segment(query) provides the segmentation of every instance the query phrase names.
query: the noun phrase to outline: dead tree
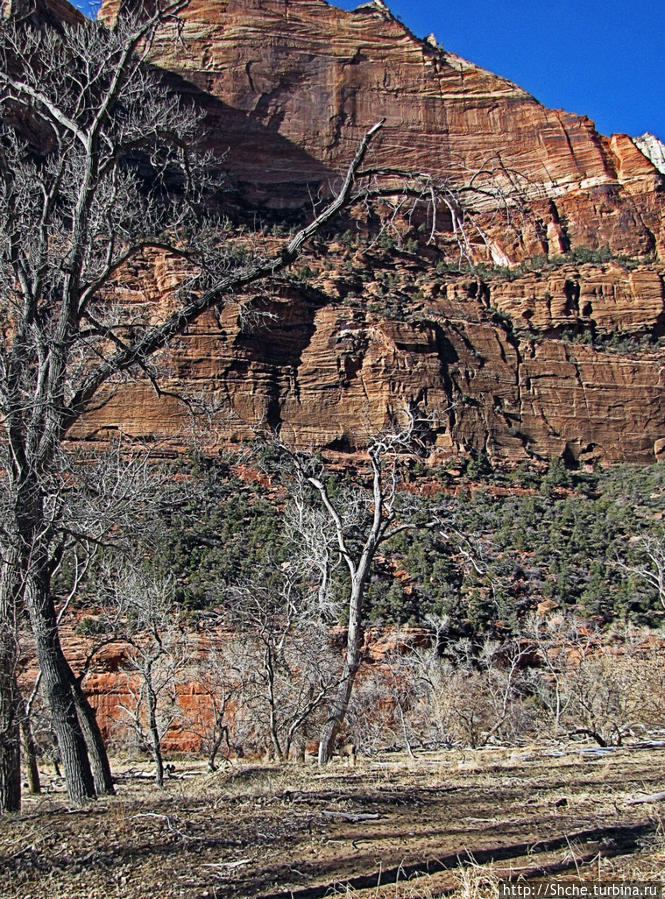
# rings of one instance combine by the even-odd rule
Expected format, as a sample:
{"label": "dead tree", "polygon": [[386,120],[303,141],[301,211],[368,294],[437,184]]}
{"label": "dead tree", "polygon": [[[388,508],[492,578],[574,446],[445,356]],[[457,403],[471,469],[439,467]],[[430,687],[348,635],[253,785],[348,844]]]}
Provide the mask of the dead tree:
{"label": "dead tree", "polygon": [[[571,700],[566,675],[567,657],[571,650],[571,645],[574,629],[573,623],[563,617],[557,617],[548,621],[536,613],[530,616],[525,623],[524,632],[525,638],[532,643],[533,651],[537,654],[544,677],[538,676],[540,672],[534,677],[534,691],[539,703],[552,723],[554,737],[560,739],[562,732],[562,723],[565,719],[567,707]],[[578,647],[575,651],[576,655],[585,651]]]}
{"label": "dead tree", "polygon": [[628,574],[632,574],[647,584],[656,591],[660,603],[665,610],[665,538],[651,535],[645,535],[634,538],[630,541],[632,547],[641,557],[640,561],[633,564],[623,561],[618,561],[618,566]]}
{"label": "dead tree", "polygon": [[211,647],[207,653],[198,677],[201,687],[209,700],[211,721],[201,734],[202,746],[207,752],[208,770],[213,774],[217,769],[217,759],[225,742],[228,760],[231,749],[228,714],[231,703],[239,694],[239,679],[233,664],[233,654],[229,643]]}
{"label": "dead tree", "polygon": [[[331,490],[334,474],[309,454],[293,452],[282,446],[282,450],[291,460],[300,483],[309,487],[326,517],[336,552],[348,570],[349,580],[348,593],[345,603],[348,618],[345,656],[339,683],[328,706],[326,720],[321,732],[319,747],[319,764],[326,764],[333,752],[336,740],[346,715],[356,676],[361,665],[364,627],[364,599],[378,548],[399,533],[424,525],[406,509],[401,510],[398,489],[400,463],[422,450],[422,432],[429,430],[429,425],[418,421],[410,410],[403,413],[402,422],[396,422],[383,433],[371,438],[365,450],[368,489],[362,483],[362,479],[351,488]],[[304,532],[303,539],[305,543],[312,538]]]}
{"label": "dead tree", "polygon": [[555,726],[555,736],[586,737],[594,740],[598,746],[622,745],[625,738],[660,727],[665,719],[663,696],[665,692],[662,665],[657,647],[653,645],[647,632],[627,628],[603,634],[591,625],[564,615],[555,615],[547,627],[539,627],[533,638],[533,648],[542,658],[542,666],[534,670],[532,679],[537,688],[534,693],[547,717]]}
{"label": "dead tree", "polygon": [[121,706],[140,746],[148,749],[155,763],[155,779],[158,786],[163,786],[164,770],[162,738],[174,721],[183,716],[178,704],[177,688],[188,657],[187,642],[177,618],[172,582],[152,576],[137,565],[128,565],[124,559],[119,570],[111,564],[107,570],[104,602],[105,642],[120,641],[125,645],[124,667],[127,677],[127,686],[132,702]]}
{"label": "dead tree", "polygon": [[237,677],[239,694],[242,700],[251,710],[257,730],[266,736],[270,744],[270,755],[280,761],[288,759],[299,737],[303,743],[305,730],[328,698],[338,682],[332,655],[328,646],[327,629],[318,612],[318,589],[307,578],[298,562],[294,559],[265,579],[233,588],[227,600],[232,623],[244,635],[242,645],[236,644],[233,667]]}

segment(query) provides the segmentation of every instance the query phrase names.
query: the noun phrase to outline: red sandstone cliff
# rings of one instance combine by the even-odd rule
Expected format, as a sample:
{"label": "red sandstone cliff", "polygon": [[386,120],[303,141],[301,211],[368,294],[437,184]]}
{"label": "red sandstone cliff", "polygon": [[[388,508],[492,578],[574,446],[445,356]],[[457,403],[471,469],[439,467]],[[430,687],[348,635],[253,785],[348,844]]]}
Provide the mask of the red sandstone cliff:
{"label": "red sandstone cliff", "polygon": [[[616,260],[609,264],[558,264],[511,279],[437,275],[424,251],[373,253],[361,247],[317,246],[307,260],[314,273],[307,285],[284,282],[269,289],[268,307],[277,317],[271,325],[242,326],[233,307],[199,321],[165,359],[169,387],[201,390],[230,409],[220,437],[241,439],[258,420],[283,427],[287,438],[306,445],[350,446],[405,401],[443,413],[438,445],[445,453],[485,448],[495,458],[549,457],[563,454],[603,461],[653,461],[665,447],[664,352],[652,343],[665,326],[665,292],[663,284],[665,243],[663,177],[627,136],[602,137],[587,118],[546,109],[519,87],[413,35],[377,0],[347,14],[320,0],[192,0],[183,14],[180,40],[167,30],[153,46],[152,61],[170,71],[176,88],[195,96],[208,110],[206,141],[226,153],[225,163],[245,202],[279,208],[304,203],[308,186],[322,184],[344,167],[365,131],[380,117],[386,118],[375,162],[430,173],[462,183],[489,160],[513,176],[528,204],[527,215],[510,229],[502,219],[486,225],[494,261],[513,264],[536,255],[557,257],[576,247],[607,248]],[[83,437],[119,427],[144,436],[172,437],[183,428],[185,416],[179,403],[140,384],[124,386],[72,436]],[[169,281],[168,263],[158,256],[124,279],[123,296],[127,302],[164,303]],[[618,349],[607,346],[612,336],[636,338],[632,346]],[[101,15],[111,21],[118,0],[106,0]],[[633,257],[629,266],[616,256]]]}
{"label": "red sandstone cliff", "polygon": [[[635,255],[663,246],[663,204],[658,194],[662,180],[650,160],[623,134],[608,139],[598,134],[588,118],[545,108],[521,88],[415,36],[392,16],[381,0],[364,4],[353,12],[340,11],[321,0],[192,0],[182,14],[182,40],[175,43],[169,30],[153,48],[152,59],[207,95],[214,141],[220,149],[229,149],[229,166],[252,197],[279,204],[303,200],[295,186],[321,177],[322,169],[336,173],[352,155],[363,134],[381,117],[386,118],[376,162],[461,180],[493,159],[520,176],[520,186],[538,206],[537,214],[546,227],[543,236],[522,235],[521,245],[501,246],[501,236],[495,233],[497,258],[515,259],[541,251],[557,254],[571,246],[608,247],[614,252]],[[111,19],[118,0],[105,0],[101,16]],[[277,150],[276,136],[285,139]]]}
{"label": "red sandstone cliff", "polygon": [[[357,274],[335,274],[321,270],[306,290],[284,284],[266,307],[277,319],[248,328],[241,325],[234,306],[201,320],[172,354],[170,389],[201,389],[235,414],[223,426],[224,435],[237,439],[251,436],[250,425],[258,421],[283,427],[285,436],[305,445],[346,447],[362,440],[369,427],[381,428],[388,413],[409,399],[428,411],[442,410],[438,447],[453,454],[475,448],[486,449],[491,456],[516,461],[528,454],[543,458],[566,455],[589,460],[649,462],[660,456],[665,436],[665,375],[662,350],[637,344],[629,351],[600,349],[575,338],[592,324],[596,337],[643,335],[664,318],[665,294],[662,274],[645,265],[631,272],[620,266],[570,265],[547,272],[533,272],[513,281],[480,282],[474,278],[437,276],[398,257],[393,261],[390,307],[370,254],[356,258]],[[115,394],[84,431],[122,426],[134,434],[170,438],[185,424],[183,411],[175,399],[157,398],[149,386],[128,385]]]}

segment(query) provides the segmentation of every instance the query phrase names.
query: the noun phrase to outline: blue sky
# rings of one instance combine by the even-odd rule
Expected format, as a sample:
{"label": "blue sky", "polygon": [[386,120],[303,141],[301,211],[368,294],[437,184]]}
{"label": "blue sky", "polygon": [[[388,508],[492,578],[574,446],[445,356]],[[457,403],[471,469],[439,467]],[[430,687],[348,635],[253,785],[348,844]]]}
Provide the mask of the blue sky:
{"label": "blue sky", "polygon": [[[634,136],[650,131],[665,141],[665,3],[661,0],[556,0],[545,6],[537,0],[455,0],[386,0],[392,11],[420,38],[433,31],[443,47],[517,83],[546,105],[590,116],[601,133],[624,132]],[[334,0],[334,5],[348,10],[358,5],[362,0]],[[85,9],[88,0],[81,0],[76,4]]]}

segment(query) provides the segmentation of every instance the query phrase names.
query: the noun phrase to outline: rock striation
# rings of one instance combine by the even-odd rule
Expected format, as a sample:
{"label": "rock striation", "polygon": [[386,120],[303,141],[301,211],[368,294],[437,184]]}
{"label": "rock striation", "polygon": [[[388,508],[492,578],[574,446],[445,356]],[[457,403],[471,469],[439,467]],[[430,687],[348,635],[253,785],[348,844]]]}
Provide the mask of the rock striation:
{"label": "rock striation", "polygon": [[[286,439],[305,446],[353,449],[406,403],[440,415],[437,451],[445,456],[483,449],[493,458],[515,463],[528,456],[544,459],[558,456],[605,463],[625,461],[650,462],[661,455],[665,433],[665,372],[662,349],[652,340],[665,321],[665,273],[645,264],[632,270],[617,264],[564,265],[527,273],[515,279],[437,276],[396,251],[388,257],[356,252],[350,272],[315,271],[307,283],[282,283],[261,306],[271,317],[247,325],[231,305],[200,320],[171,355],[166,390],[204,392],[223,412],[220,436],[227,440],[251,439],[257,421],[281,430]],[[184,431],[186,422],[181,405],[173,398],[157,397],[150,386],[130,383],[118,389],[105,406],[73,435],[89,439],[120,427],[144,438],[167,440]],[[391,285],[388,291],[381,277],[389,264]],[[342,246],[331,245],[330,253],[342,252]]]}
{"label": "rock striation", "polygon": [[[513,262],[539,251],[556,255],[574,246],[607,247],[618,253],[647,253],[663,245],[660,173],[627,136],[602,137],[588,118],[545,108],[520,87],[412,34],[382,3],[367,3],[348,13],[319,0],[192,0],[181,15],[181,41],[168,29],[153,47],[152,59],[209,99],[211,137],[220,150],[228,150],[228,164],[250,198],[276,204],[303,202],[298,188],[320,178],[323,171],[335,173],[350,159],[364,133],[380,118],[386,118],[381,141],[376,150],[376,164],[432,173],[461,184],[485,166],[508,173],[522,194],[538,205],[539,233],[502,237],[500,228],[492,236],[495,256]],[[105,0],[100,16],[112,20],[118,0]],[[282,138],[281,152],[275,152],[276,137]]]}
{"label": "rock striation", "polygon": [[[601,136],[588,118],[545,108],[522,89],[440,47],[432,36],[420,41],[377,0],[346,13],[320,0],[192,0],[180,15],[181,30],[165,28],[151,48],[151,61],[168,72],[172,86],[205,106],[206,143],[222,153],[239,203],[278,211],[300,207],[343,170],[365,132],[380,118],[386,118],[372,161],[378,166],[428,172],[450,185],[463,186],[481,171],[520,198],[520,213],[509,226],[490,200],[475,201],[486,239],[478,243],[478,258],[494,269],[471,275],[438,274],[424,241],[411,253],[394,248],[379,256],[366,246],[318,245],[306,260],[313,275],[272,285],[262,301],[275,320],[247,326],[232,305],[199,321],[162,361],[169,389],[203,392],[230,412],[214,439],[241,440],[258,421],[283,429],[286,438],[305,446],[352,447],[405,403],[441,414],[437,451],[452,454],[483,449],[498,460],[565,455],[580,460],[650,462],[662,455],[665,444],[664,359],[659,340],[665,331],[664,188],[655,139]],[[186,417],[177,401],[140,383],[123,385],[71,436],[89,440],[119,428],[144,437],[169,439],[184,432]],[[167,303],[168,261],[157,256],[127,278],[122,291],[128,302]],[[100,16],[110,23],[116,14],[119,0],[104,0]]]}

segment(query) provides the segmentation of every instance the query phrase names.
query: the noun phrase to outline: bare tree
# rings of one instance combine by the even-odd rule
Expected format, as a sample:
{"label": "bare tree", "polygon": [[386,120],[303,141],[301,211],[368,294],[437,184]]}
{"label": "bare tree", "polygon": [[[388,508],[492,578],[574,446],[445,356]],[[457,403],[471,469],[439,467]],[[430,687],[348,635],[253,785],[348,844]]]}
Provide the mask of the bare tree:
{"label": "bare tree", "polygon": [[442,701],[445,705],[449,734],[473,748],[486,745],[498,737],[511,738],[520,734],[524,726],[520,700],[521,668],[527,650],[518,640],[501,642],[487,640],[477,649],[467,640],[461,640],[446,649],[448,658],[440,660],[445,672],[445,685]]}
{"label": "bare tree", "polygon": [[521,735],[528,725],[522,701],[525,686],[522,669],[528,650],[519,640],[486,640],[477,646],[467,639],[451,640],[447,638],[448,622],[444,619],[430,619],[430,641],[425,645],[410,646],[408,653],[400,654],[391,667],[397,674],[401,687],[402,697],[397,706],[405,739],[410,730],[431,745],[449,745],[454,742],[474,748],[486,745],[496,739],[512,739]]}
{"label": "bare tree", "polygon": [[132,702],[121,707],[141,747],[149,750],[155,762],[155,779],[158,786],[163,786],[164,772],[162,739],[173,723],[184,716],[178,704],[178,689],[189,655],[188,643],[178,619],[172,582],[168,579],[155,578],[141,568],[140,563],[128,564],[123,560],[121,569],[112,563],[106,569],[102,619],[105,642],[122,642],[125,648],[124,666],[128,691]]}
{"label": "bare tree", "polygon": [[217,769],[217,759],[225,743],[228,758],[232,748],[230,738],[230,718],[229,713],[231,704],[240,695],[240,679],[234,667],[234,658],[231,641],[223,638],[219,643],[210,647],[207,651],[197,678],[202,689],[209,701],[210,720],[201,722],[200,735],[203,749],[207,752],[209,772],[214,773]]}
{"label": "bare tree", "polygon": [[[46,544],[52,565],[50,573],[50,592],[58,628],[66,616],[75,597],[81,598],[85,590],[85,583],[100,554],[129,533],[135,542],[144,524],[140,514],[155,505],[156,477],[151,464],[151,456],[141,448],[128,448],[115,441],[100,452],[72,452],[58,455],[58,467],[52,472],[47,504],[51,521],[50,536]],[[81,685],[100,646],[95,644],[81,668],[75,673],[69,668],[68,675],[72,706],[86,743],[96,790],[100,793],[114,793],[114,784],[106,750],[95,712]],[[31,730],[32,711],[38,694],[43,687],[43,676],[40,670],[30,695],[18,698],[23,757],[32,793],[38,789],[38,773]],[[10,551],[9,517],[3,516],[4,528],[0,527],[0,545],[5,553]],[[22,644],[28,645],[32,642],[20,628],[19,633]],[[11,569],[17,576],[20,570],[15,566]],[[25,616],[21,615],[21,622],[25,627]]]}
{"label": "bare tree", "polygon": [[404,685],[409,694],[401,701],[403,713],[408,710],[408,715],[400,715],[405,742],[410,732],[412,736],[417,735],[421,745],[440,746],[449,744],[451,740],[446,717],[448,687],[446,667],[442,664],[441,648],[450,628],[448,618],[430,617],[427,622],[428,640],[409,646],[408,653],[400,654],[396,661],[391,661],[391,669],[395,672],[394,679]]}
{"label": "bare tree", "polygon": [[[41,792],[41,787],[37,756],[37,745],[34,738],[32,722],[34,706],[39,694],[42,677],[39,671],[29,697],[25,700],[21,697],[21,746],[23,759],[27,774],[30,793],[37,794]],[[81,558],[76,545],[71,559],[72,567],[71,587],[57,615],[57,621],[59,625],[67,611],[92,558],[92,552],[83,552]],[[82,715],[93,717],[95,734],[91,733],[93,725],[89,723],[89,731],[93,748],[102,739],[91,709],[82,691],[77,691],[78,703],[77,707]],[[97,762],[97,782],[101,790],[106,777],[110,793],[114,789],[110,769],[106,769],[104,765],[106,758],[105,751],[100,758],[94,751],[92,755],[93,768]],[[79,523],[85,528],[84,522]],[[80,684],[81,674],[78,679]]]}
{"label": "bare tree", "polygon": [[661,604],[665,610],[665,540],[663,536],[644,535],[631,539],[631,546],[642,559],[633,564],[619,560],[619,565],[626,573],[635,575],[646,583],[656,591]]}
{"label": "bare tree", "polygon": [[[325,514],[335,550],[348,572],[349,580],[348,593],[345,603],[348,618],[345,657],[339,685],[328,707],[327,718],[320,735],[319,764],[326,764],[332,754],[337,737],[347,712],[356,676],[361,665],[364,624],[364,599],[378,548],[398,534],[418,526],[416,518],[403,509],[401,513],[398,489],[400,463],[422,450],[422,439],[430,424],[417,420],[410,409],[402,415],[403,420],[370,440],[365,452],[368,487],[359,482],[349,488],[335,482],[335,474],[310,454],[295,453],[282,446],[282,450],[292,460],[300,487],[307,484]],[[318,562],[322,577],[328,569],[328,562]],[[311,542],[311,536],[304,527],[303,540]],[[319,554],[323,561],[326,557],[326,552]]]}
{"label": "bare tree", "polygon": [[542,666],[531,671],[532,679],[538,686],[536,694],[549,720],[553,723],[555,737],[562,731],[568,736],[581,736],[593,739],[599,746],[620,745],[628,735],[661,726],[663,721],[663,675],[657,649],[644,633],[629,631],[603,634],[590,624],[562,615],[554,616],[548,627],[539,627],[534,645],[542,659]]}
{"label": "bare tree", "polygon": [[[308,226],[270,255],[243,256],[228,250],[216,227],[197,225],[195,207],[208,180],[209,160],[193,154],[201,117],[167,91],[143,61],[156,30],[183,8],[184,2],[167,0],[143,14],[121,16],[113,30],[88,22],[75,28],[40,29],[8,19],[0,22],[0,111],[4,124],[0,137],[0,291],[3,301],[0,346],[0,406],[4,431],[5,477],[11,541],[3,557],[3,576],[0,725],[4,798],[1,807],[16,807],[16,693],[13,680],[14,654],[10,623],[17,593],[29,616],[71,798],[78,803],[96,795],[86,742],[76,710],[71,671],[60,645],[51,581],[57,561],[53,547],[56,505],[51,501],[64,439],[82,414],[108,400],[117,381],[130,376],[148,377],[159,393],[159,369],[151,360],[201,314],[248,285],[277,274],[296,258],[304,244],[343,207],[357,201],[355,179],[377,125],[362,141],[339,191]],[[124,267],[154,250],[183,261],[170,306],[161,313],[152,305],[131,308],[112,301],[113,288]]]}
{"label": "bare tree", "polygon": [[[462,159],[453,160],[448,173],[443,177],[396,168],[365,168],[358,173],[368,181],[363,201],[368,206],[377,199],[383,200],[382,216],[384,229],[393,231],[397,238],[425,211],[429,222],[429,243],[445,235],[443,242],[455,254],[458,267],[467,266],[472,270],[479,261],[510,266],[510,244],[517,245],[522,242],[525,231],[531,231],[538,235],[544,248],[546,229],[528,207],[528,201],[543,200],[543,188],[506,164],[497,152],[475,167],[469,167]],[[496,240],[498,225],[503,239],[504,246]]]}
{"label": "bare tree", "polygon": [[302,744],[312,720],[339,681],[335,660],[329,644],[328,628],[318,611],[319,591],[315,581],[308,583],[303,581],[303,571],[297,560],[287,562],[267,583],[253,582],[230,590],[229,609],[233,625],[243,633],[242,647],[236,646],[234,668],[238,677],[242,700],[252,710],[258,731],[266,734],[270,744],[270,754],[280,761],[287,759],[298,741]]}
{"label": "bare tree", "polygon": [[533,687],[539,703],[552,725],[555,738],[560,738],[567,708],[571,698],[567,688],[566,670],[567,666],[567,655],[570,651],[571,634],[576,632],[572,625],[564,616],[555,616],[545,619],[535,613],[527,619],[524,625],[524,636],[531,644],[539,662],[539,667],[531,670]]}

